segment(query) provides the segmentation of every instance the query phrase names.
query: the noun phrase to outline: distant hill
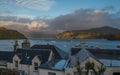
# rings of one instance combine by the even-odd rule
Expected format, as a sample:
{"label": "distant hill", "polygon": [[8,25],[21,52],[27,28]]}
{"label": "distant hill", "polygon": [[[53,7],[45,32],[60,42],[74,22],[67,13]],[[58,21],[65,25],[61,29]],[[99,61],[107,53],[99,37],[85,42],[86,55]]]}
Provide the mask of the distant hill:
{"label": "distant hill", "polygon": [[103,27],[95,28],[84,30],[78,30],[66,31],[62,33],[57,34],[56,36],[57,38],[61,38],[72,39],[72,38],[77,39],[101,39],[116,40],[120,40],[120,29],[115,28],[106,26]]}
{"label": "distant hill", "polygon": [[26,37],[22,34],[15,30],[7,29],[3,27],[0,27],[0,39],[25,39]]}

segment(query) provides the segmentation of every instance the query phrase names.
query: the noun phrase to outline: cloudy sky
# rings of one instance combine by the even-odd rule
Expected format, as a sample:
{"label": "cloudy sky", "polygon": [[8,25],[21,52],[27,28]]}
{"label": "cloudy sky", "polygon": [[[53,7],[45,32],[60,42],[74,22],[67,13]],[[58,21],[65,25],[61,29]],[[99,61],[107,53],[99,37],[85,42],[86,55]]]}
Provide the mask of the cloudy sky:
{"label": "cloudy sky", "polygon": [[30,37],[37,36],[49,36],[53,34],[55,34],[68,30],[75,30],[86,29],[104,26],[110,26],[118,28],[120,28],[120,0],[0,0],[0,26],[2,26],[10,29],[14,29],[19,31]]}

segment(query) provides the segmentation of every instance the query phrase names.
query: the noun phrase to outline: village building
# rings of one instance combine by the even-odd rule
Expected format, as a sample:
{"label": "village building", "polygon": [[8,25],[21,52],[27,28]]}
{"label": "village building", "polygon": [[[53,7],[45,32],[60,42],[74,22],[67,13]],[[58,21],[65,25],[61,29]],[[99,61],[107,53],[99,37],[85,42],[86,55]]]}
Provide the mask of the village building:
{"label": "village building", "polygon": [[[100,75],[120,75],[120,50],[114,50],[116,49],[111,50],[103,49],[89,49],[84,46],[84,45],[81,47],[77,47],[71,48],[71,54],[69,54],[57,47],[53,45],[48,44],[44,45],[32,45],[34,46],[30,47],[30,42],[29,44],[28,40],[24,40],[24,41],[22,44],[22,48],[19,48],[18,41],[15,41],[14,47],[14,51],[0,51],[0,68],[5,69],[10,69],[18,71],[16,75],[79,75],[80,72],[77,69],[78,66],[80,70],[81,68],[81,73],[82,75],[86,75],[87,70],[89,65],[88,66],[88,62],[93,64],[94,62],[94,68],[96,72],[100,70],[99,69],[100,67],[105,68],[105,71]],[[88,70],[88,75],[95,75],[94,71],[90,68],[89,72]]]}
{"label": "village building", "polygon": [[22,43],[22,48],[18,48],[18,43],[19,42],[15,41],[14,50],[13,52],[5,51],[0,51],[0,68],[8,69],[12,69],[17,70],[18,74],[21,75],[45,75],[44,73],[46,73],[46,75],[50,75],[53,74],[60,75],[64,75],[64,71],[67,66],[68,60],[67,61],[68,55],[68,54],[57,47],[53,45],[35,45],[31,47],[30,46],[27,42],[28,41],[24,41],[24,43]]}

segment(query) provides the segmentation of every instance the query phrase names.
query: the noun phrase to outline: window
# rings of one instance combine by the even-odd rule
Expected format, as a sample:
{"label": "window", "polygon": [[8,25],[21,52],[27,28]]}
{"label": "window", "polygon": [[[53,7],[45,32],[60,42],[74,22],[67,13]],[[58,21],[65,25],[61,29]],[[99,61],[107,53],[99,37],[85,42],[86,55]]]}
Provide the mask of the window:
{"label": "window", "polygon": [[91,75],[95,75],[93,71],[92,70]]}
{"label": "window", "polygon": [[88,63],[85,64],[85,69],[88,69]]}
{"label": "window", "polygon": [[82,75],[86,75],[86,72],[82,72]]}
{"label": "window", "polygon": [[48,75],[56,75],[56,73],[52,72],[48,72]]}
{"label": "window", "polygon": [[78,72],[74,72],[74,75],[79,75],[79,73]]}
{"label": "window", "polygon": [[38,70],[38,63],[34,63],[34,70]]}
{"label": "window", "polygon": [[15,61],[15,67],[18,67],[18,61]]}

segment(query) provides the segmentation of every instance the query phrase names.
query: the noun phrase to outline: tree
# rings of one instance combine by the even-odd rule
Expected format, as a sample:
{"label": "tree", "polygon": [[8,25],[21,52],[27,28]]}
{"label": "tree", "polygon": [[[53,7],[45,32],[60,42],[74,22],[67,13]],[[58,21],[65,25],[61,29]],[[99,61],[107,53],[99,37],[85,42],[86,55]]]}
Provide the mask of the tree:
{"label": "tree", "polygon": [[77,72],[80,74],[78,75],[82,75],[83,66],[82,68],[79,61],[78,61],[76,66]]}
{"label": "tree", "polygon": [[87,70],[85,74],[85,75],[89,75],[89,70],[93,69],[93,68],[95,64],[90,62],[87,62],[85,66],[86,70]]}
{"label": "tree", "polygon": [[106,68],[105,67],[101,65],[100,68],[98,65],[98,75],[100,75],[105,72]]}
{"label": "tree", "polygon": [[[100,75],[104,73],[106,69],[103,65],[99,66],[98,65],[96,70],[95,65],[95,63],[93,62],[88,62],[85,64],[85,68],[86,70],[85,75],[89,75],[89,71],[92,70],[93,70],[94,74],[96,75]],[[80,62],[77,62],[77,67],[76,65],[77,73],[78,71],[79,75],[82,75],[82,71],[84,67],[82,67],[80,66]]]}
{"label": "tree", "polygon": [[104,73],[106,69],[103,65],[99,66],[98,65],[96,70],[94,62],[90,63],[92,62],[89,62],[89,66],[90,66],[89,70],[92,69],[95,75],[100,75]]}

